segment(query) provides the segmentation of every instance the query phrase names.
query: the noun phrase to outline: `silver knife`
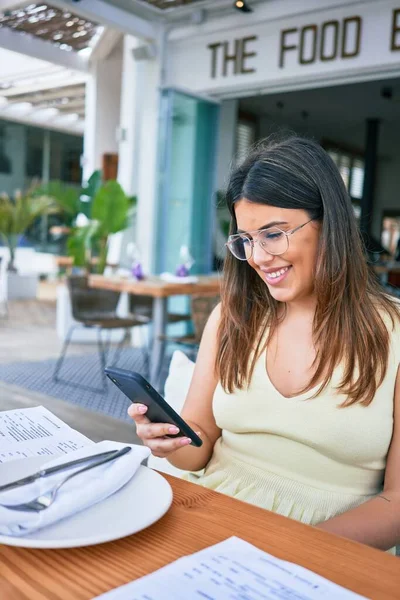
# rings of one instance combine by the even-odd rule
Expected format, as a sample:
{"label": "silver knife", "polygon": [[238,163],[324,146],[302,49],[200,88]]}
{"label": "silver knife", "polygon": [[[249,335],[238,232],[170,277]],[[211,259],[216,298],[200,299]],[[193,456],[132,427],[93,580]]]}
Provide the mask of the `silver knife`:
{"label": "silver knife", "polygon": [[58,472],[62,472],[82,463],[90,461],[94,459],[104,458],[112,455],[118,451],[118,449],[108,451],[88,456],[51,467],[40,470],[33,474],[7,484],[0,486],[0,492],[8,490],[31,483],[40,478],[48,476]]}

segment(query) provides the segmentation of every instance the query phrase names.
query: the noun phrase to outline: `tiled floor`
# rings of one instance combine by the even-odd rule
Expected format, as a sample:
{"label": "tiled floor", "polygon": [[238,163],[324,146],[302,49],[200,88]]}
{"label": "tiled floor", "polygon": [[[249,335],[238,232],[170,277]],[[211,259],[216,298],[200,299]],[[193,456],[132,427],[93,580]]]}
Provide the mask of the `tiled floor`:
{"label": "tiled floor", "polygon": [[[34,361],[44,360],[58,356],[60,352],[62,343],[57,337],[56,328],[56,313],[55,286],[50,284],[41,284],[39,290],[39,298],[35,300],[14,300],[9,303],[7,318],[0,317],[0,363]],[[96,346],[92,344],[71,344],[68,354],[79,354],[92,353],[96,351]]]}

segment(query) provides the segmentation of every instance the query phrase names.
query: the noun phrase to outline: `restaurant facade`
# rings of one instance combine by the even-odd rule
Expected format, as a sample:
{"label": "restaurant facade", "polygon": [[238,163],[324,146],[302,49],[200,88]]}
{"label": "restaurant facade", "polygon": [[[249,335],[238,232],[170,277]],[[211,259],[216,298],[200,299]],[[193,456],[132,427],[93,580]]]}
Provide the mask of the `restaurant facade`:
{"label": "restaurant facade", "polygon": [[[400,0],[247,0],[250,13],[236,9],[233,0],[141,0],[132,4],[122,0],[87,0],[80,2],[53,0],[53,4],[106,27],[89,60],[67,54],[72,67],[82,69],[87,78],[83,153],[81,163],[84,179],[103,164],[104,156],[114,155],[118,160],[117,177],[127,192],[138,196],[135,232],[128,231],[113,244],[111,262],[121,261],[134,234],[146,271],[173,270],[179,261],[180,246],[188,246],[195,260],[194,271],[207,272],[218,266],[223,255],[228,219],[227,211],[219,206],[232,164],[243,156],[253,143],[282,128],[313,137],[325,147],[339,167],[363,230],[394,253],[400,233],[400,201],[398,194],[400,115]],[[60,49],[48,53],[66,61]],[[3,35],[1,44],[19,34]],[[29,39],[31,54],[35,47]]]}
{"label": "restaurant facade", "polygon": [[400,213],[400,200],[398,192],[400,113],[400,3],[395,0],[340,2],[307,0],[303,3],[274,1],[255,3],[251,14],[230,10],[207,20],[205,12],[199,15],[196,23],[171,27],[164,35],[164,53],[143,63],[148,82],[153,76],[153,119],[149,114],[149,103],[142,104],[143,117],[152,120],[153,130],[152,140],[146,139],[145,153],[141,146],[137,148],[139,189],[142,171],[155,172],[154,189],[145,191],[146,204],[139,213],[138,241],[158,271],[170,268],[177,262],[179,246],[184,242],[191,248],[199,271],[208,271],[223,252],[224,211],[216,208],[216,198],[221,198],[231,164],[254,142],[281,128],[312,136],[325,146],[337,163],[354,202],[354,208],[364,230],[381,241],[384,219],[392,230],[386,244],[394,246]]}

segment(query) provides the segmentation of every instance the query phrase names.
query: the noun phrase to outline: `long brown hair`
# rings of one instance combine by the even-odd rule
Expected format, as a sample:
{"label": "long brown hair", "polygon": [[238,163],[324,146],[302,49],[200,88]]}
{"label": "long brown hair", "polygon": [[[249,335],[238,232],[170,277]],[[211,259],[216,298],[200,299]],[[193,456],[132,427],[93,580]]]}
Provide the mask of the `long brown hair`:
{"label": "long brown hair", "polygon": [[[366,405],[371,403],[386,374],[390,343],[387,316],[393,327],[399,315],[395,301],[386,295],[367,263],[350,199],[338,170],[329,155],[315,141],[295,136],[275,140],[268,140],[257,146],[241,164],[232,171],[226,194],[226,202],[231,214],[231,233],[237,233],[234,204],[243,198],[251,202],[285,208],[306,210],[310,218],[321,221],[318,256],[315,268],[315,288],[317,303],[313,324],[313,340],[316,348],[315,371],[307,386],[300,393],[308,391],[319,384],[316,398],[328,385],[337,366],[343,363],[343,377],[336,391],[348,396],[342,406],[348,406],[357,402]],[[222,386],[228,392],[245,387],[250,382],[256,361],[265,347],[262,341],[267,330],[267,345],[279,323],[278,310],[279,303],[271,296],[266,285],[247,262],[237,260],[228,252],[224,266],[221,319],[219,331],[219,348],[217,356],[217,369]]]}

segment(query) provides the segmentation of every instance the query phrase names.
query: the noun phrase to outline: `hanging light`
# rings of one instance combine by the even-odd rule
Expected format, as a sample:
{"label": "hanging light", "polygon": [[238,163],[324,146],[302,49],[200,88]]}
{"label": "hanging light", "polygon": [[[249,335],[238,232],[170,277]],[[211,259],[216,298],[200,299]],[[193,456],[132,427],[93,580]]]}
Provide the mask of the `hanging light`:
{"label": "hanging light", "polygon": [[252,10],[248,3],[244,0],[235,0],[234,5],[234,7],[242,12],[248,12],[246,13],[252,12]]}

